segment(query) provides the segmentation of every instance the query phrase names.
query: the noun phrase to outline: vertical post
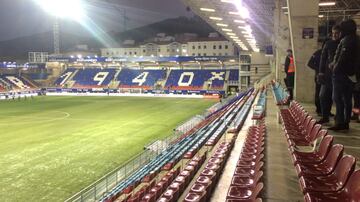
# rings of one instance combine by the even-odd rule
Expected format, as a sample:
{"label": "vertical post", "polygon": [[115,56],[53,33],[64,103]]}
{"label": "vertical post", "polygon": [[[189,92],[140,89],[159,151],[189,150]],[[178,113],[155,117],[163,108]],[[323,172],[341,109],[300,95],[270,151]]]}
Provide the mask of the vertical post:
{"label": "vertical post", "polygon": [[53,36],[54,40],[53,38],[54,46],[54,54],[58,55],[60,52],[60,31],[59,18],[57,17],[55,17],[53,27]]}

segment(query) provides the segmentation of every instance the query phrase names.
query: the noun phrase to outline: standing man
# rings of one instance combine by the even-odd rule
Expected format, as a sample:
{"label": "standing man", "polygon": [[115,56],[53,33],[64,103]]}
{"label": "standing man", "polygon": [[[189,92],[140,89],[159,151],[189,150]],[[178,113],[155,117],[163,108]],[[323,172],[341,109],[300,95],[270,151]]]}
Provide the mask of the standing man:
{"label": "standing man", "polygon": [[315,51],[312,56],[308,62],[307,66],[314,70],[315,72],[315,76],[314,80],[315,84],[315,100],[316,112],[320,117],[322,114],[322,110],[320,102],[320,98],[319,96],[320,94],[321,84],[317,82],[317,77],[319,73],[319,69],[321,56],[322,50],[324,46],[324,43],[322,47],[322,48]]}
{"label": "standing man", "polygon": [[289,92],[289,100],[293,100],[293,93],[294,85],[295,71],[295,67],[294,63],[293,54],[291,49],[288,49],[287,51],[287,55],[285,61],[285,66],[284,64],[285,70],[284,68],[286,75],[286,86]]}
{"label": "standing man", "polygon": [[332,39],[326,42],[323,48],[320,61],[319,72],[317,80],[321,84],[320,95],[319,94],[320,99],[320,103],[322,111],[322,118],[316,123],[321,124],[329,123],[329,118],[331,113],[333,88],[332,79],[332,72],[329,66],[332,62],[334,58],[337,47],[340,41],[340,25],[336,25],[332,27]]}
{"label": "standing man", "polygon": [[335,101],[336,107],[335,126],[329,128],[329,130],[339,131],[340,130],[348,130],[351,116],[352,106],[352,98],[353,88],[354,84],[352,80],[355,75],[356,67],[356,54],[357,38],[356,34],[357,26],[354,20],[349,19],[341,22],[340,26],[341,32],[340,33],[341,40],[337,48],[333,63],[331,64],[333,75],[333,100]]}

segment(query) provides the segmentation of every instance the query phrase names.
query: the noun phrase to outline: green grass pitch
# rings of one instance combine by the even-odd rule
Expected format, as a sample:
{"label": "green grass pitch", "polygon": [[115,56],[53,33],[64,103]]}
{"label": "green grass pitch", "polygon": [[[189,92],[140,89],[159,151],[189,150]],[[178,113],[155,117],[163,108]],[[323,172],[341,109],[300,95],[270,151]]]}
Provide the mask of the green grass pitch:
{"label": "green grass pitch", "polygon": [[156,139],[160,139],[172,134],[172,130],[180,123],[197,114],[201,113],[216,101],[193,99],[117,97],[37,97],[36,99],[0,101],[0,201],[63,201],[112,170],[143,150],[143,146]]}

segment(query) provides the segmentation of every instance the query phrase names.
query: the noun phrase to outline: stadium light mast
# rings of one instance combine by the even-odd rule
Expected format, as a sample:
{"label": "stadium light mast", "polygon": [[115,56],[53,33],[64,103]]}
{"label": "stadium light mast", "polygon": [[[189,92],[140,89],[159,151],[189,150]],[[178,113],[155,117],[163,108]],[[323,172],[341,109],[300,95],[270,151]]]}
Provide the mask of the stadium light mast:
{"label": "stadium light mast", "polygon": [[45,11],[51,15],[54,16],[53,33],[54,41],[53,40],[54,49],[54,53],[59,55],[60,51],[60,19],[67,19],[76,21],[81,22],[85,16],[85,12],[84,7],[83,0],[32,0],[37,4]]}
{"label": "stadium light mast", "polygon": [[53,39],[54,53],[55,55],[59,55],[60,53],[60,29],[59,18],[57,17],[56,16],[53,24]]}

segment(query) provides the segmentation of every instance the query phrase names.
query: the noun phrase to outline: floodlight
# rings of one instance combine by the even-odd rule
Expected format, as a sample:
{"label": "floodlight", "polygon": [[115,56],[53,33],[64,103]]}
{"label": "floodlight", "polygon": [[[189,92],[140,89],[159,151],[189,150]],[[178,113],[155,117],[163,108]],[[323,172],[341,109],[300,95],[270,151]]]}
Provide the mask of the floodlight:
{"label": "floodlight", "polygon": [[59,18],[65,18],[79,21],[83,18],[85,14],[83,1],[81,0],[33,0],[44,10],[50,14]]}

